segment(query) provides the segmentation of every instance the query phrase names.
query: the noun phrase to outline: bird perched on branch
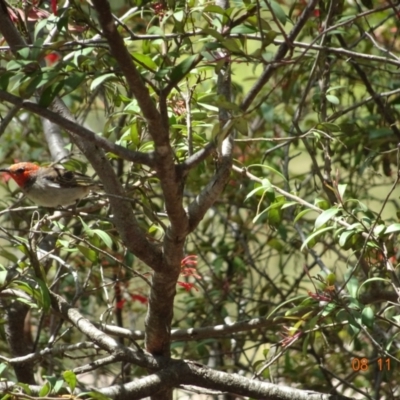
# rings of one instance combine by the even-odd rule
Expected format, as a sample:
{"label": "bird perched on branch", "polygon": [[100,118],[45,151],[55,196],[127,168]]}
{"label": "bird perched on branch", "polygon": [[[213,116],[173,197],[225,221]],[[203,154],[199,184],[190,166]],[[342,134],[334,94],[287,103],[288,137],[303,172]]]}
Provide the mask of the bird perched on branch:
{"label": "bird perched on branch", "polygon": [[78,200],[84,198],[92,190],[99,189],[99,184],[94,182],[90,177],[82,174],[54,166],[44,167],[28,162],[20,162],[9,167],[0,169],[0,170],[9,174],[19,186],[24,194],[35,203],[41,206],[53,208],[60,206],[66,206],[74,204]]}

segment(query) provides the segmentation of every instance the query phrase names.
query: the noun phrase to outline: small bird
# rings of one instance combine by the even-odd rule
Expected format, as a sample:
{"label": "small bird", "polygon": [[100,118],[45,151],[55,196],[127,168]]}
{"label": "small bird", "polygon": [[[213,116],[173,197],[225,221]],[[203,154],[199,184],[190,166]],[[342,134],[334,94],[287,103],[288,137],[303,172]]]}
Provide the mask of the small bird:
{"label": "small bird", "polygon": [[9,174],[19,186],[24,194],[35,203],[41,206],[53,208],[60,206],[66,206],[74,204],[77,200],[81,199],[87,195],[92,190],[99,188],[99,184],[95,183],[90,177],[82,174],[61,168],[52,166],[46,167],[41,167],[35,164],[28,162],[20,162],[0,170]]}

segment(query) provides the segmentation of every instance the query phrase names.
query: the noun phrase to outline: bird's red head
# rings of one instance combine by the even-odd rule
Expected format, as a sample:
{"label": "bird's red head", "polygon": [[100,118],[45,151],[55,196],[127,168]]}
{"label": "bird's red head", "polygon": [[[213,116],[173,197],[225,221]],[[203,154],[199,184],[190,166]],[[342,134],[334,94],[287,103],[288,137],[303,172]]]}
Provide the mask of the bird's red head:
{"label": "bird's red head", "polygon": [[1,169],[0,170],[8,173],[15,181],[19,186],[23,188],[28,182],[32,180],[34,174],[40,167],[35,164],[27,162],[22,162],[11,165],[9,168]]}

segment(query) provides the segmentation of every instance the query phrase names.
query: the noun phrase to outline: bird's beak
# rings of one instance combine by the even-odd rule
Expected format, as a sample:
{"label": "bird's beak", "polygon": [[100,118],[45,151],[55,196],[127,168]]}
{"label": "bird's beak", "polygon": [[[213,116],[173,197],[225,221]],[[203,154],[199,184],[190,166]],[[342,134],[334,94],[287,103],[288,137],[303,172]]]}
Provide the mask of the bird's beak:
{"label": "bird's beak", "polygon": [[0,168],[0,172],[5,172],[9,173],[10,172],[8,168]]}

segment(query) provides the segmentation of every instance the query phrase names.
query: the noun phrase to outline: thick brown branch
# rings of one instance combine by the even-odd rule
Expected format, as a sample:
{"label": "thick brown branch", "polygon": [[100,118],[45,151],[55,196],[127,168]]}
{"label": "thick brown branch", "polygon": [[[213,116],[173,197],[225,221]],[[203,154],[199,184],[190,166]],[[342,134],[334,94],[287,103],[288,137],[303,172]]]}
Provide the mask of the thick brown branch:
{"label": "thick brown branch", "polygon": [[152,395],[157,391],[164,390],[171,386],[176,387],[180,384],[192,385],[204,388],[218,390],[224,392],[258,399],[281,400],[350,400],[347,396],[325,394],[313,391],[299,389],[260,381],[251,379],[235,374],[230,374],[213,370],[200,364],[181,361],[173,361],[168,368],[149,376],[123,385],[113,386],[98,390],[103,394],[110,397],[115,400],[130,400],[144,398],[142,396]]}
{"label": "thick brown branch", "polygon": [[[132,57],[129,53],[122,38],[117,29],[117,26],[111,12],[109,2],[105,0],[92,0],[99,17],[99,21],[104,35],[108,42],[112,54],[118,63],[126,79],[130,89],[136,98],[146,120],[149,128],[149,132],[153,139],[156,146],[164,147],[169,141],[169,131],[168,126],[163,126],[160,115],[153,100],[150,95],[148,90],[135,66]],[[169,153],[170,149],[164,148],[163,151]]]}
{"label": "thick brown branch", "polygon": [[165,199],[165,205],[171,224],[170,232],[167,235],[167,241],[164,247],[166,251],[175,252],[172,244],[175,237],[179,238],[180,243],[186,237],[188,224],[187,217],[182,204],[183,192],[183,178],[178,174],[174,164],[173,152],[169,140],[169,127],[164,123],[160,113],[157,109],[154,101],[151,97],[148,90],[139,73],[128,50],[127,49],[122,38],[117,29],[108,1],[104,0],[94,0],[93,3],[99,16],[99,20],[104,35],[108,42],[112,54],[118,63],[125,77],[130,89],[136,98],[146,120],[148,124],[149,132],[155,144],[156,162],[156,168]]}
{"label": "thick brown branch", "polygon": [[150,369],[158,369],[162,367],[162,364],[159,364],[155,358],[144,352],[134,351],[131,349],[122,345],[118,342],[97,328],[75,308],[71,306],[60,296],[54,293],[50,292],[52,308],[66,320],[73,324],[74,326],[102,349],[114,356],[118,356],[137,365]]}

